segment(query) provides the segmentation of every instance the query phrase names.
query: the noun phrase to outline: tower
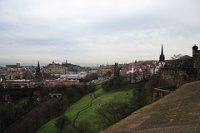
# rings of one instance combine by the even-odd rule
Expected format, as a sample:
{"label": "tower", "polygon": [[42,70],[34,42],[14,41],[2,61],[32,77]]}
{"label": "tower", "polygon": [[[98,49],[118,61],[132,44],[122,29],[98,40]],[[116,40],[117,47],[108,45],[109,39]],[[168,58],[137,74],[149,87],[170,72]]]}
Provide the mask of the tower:
{"label": "tower", "polygon": [[41,76],[40,67],[39,61],[38,60],[38,65],[37,66],[35,75],[38,77],[39,76]]}
{"label": "tower", "polygon": [[195,58],[197,54],[198,48],[196,45],[196,43],[192,48],[192,54],[194,58]]}
{"label": "tower", "polygon": [[119,78],[120,75],[120,71],[122,67],[119,67],[118,63],[115,63],[114,68],[114,78]]}
{"label": "tower", "polygon": [[115,63],[114,68],[114,77],[117,78],[119,77],[118,64],[119,63]]}
{"label": "tower", "polygon": [[163,53],[163,46],[162,44],[161,50],[161,54],[159,58],[159,62],[165,62],[165,57]]}
{"label": "tower", "polygon": [[192,48],[192,52],[194,59],[194,68],[196,69],[197,73],[197,79],[200,79],[200,50],[198,50],[198,48],[195,44]]}
{"label": "tower", "polygon": [[159,58],[159,65],[160,67],[164,67],[165,65],[165,57],[163,53],[164,53],[163,50],[163,43],[161,49],[161,54]]}

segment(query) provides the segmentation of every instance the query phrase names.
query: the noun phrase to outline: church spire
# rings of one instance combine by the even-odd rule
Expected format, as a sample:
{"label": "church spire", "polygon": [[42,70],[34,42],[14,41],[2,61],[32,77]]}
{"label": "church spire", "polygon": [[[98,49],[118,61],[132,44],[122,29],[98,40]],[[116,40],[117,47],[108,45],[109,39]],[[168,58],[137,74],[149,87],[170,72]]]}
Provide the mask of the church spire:
{"label": "church spire", "polygon": [[162,56],[163,54],[163,45],[162,43],[161,54]]}
{"label": "church spire", "polygon": [[160,54],[159,62],[165,62],[165,58],[163,50],[163,45],[162,43],[161,52],[161,56]]}
{"label": "church spire", "polygon": [[41,75],[40,68],[40,64],[38,60],[38,64],[36,70],[36,76],[40,76]]}

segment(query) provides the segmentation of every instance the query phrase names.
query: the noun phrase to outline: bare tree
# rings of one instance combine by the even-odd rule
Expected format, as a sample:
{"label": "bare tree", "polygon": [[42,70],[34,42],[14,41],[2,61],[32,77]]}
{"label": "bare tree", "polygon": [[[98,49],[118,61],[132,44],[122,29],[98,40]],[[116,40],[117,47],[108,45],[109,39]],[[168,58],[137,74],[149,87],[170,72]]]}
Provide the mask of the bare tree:
{"label": "bare tree", "polygon": [[171,58],[173,60],[175,60],[180,58],[184,55],[180,54],[176,54],[178,55],[174,54]]}

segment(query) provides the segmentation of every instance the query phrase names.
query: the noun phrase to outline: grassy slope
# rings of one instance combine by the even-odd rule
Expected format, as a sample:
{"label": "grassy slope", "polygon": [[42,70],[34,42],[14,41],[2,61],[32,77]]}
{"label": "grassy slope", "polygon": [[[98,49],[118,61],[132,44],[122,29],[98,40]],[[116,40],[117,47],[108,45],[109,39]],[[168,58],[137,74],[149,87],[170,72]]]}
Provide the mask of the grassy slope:
{"label": "grassy slope", "polygon": [[[100,86],[101,84],[101,83],[97,85],[98,90],[94,93],[97,97],[93,102],[93,106],[90,108],[81,113],[80,114],[77,120],[77,122],[84,120],[90,121],[90,122],[94,124],[92,126],[93,130],[91,131],[96,132],[102,128],[99,124],[96,123],[97,117],[95,112],[95,108],[96,109],[103,104],[108,101],[116,100],[119,101],[126,101],[128,102],[132,94],[132,89],[127,89],[126,91],[112,92],[105,93]],[[89,94],[83,97],[69,108],[67,110],[65,113],[65,115],[67,115],[72,121],[75,117],[77,112],[82,109],[89,106],[90,102],[92,98],[89,96],[92,94]],[[59,131],[54,127],[54,123],[56,119],[53,119],[41,127],[38,131],[38,133],[55,133]]]}
{"label": "grassy slope", "polygon": [[132,132],[137,133],[146,132],[150,133],[155,132],[161,132],[166,133],[170,132],[185,133],[195,133],[200,132],[200,111],[199,113],[200,107],[200,81],[196,81],[198,82],[192,82],[184,85],[179,88],[174,92],[147,106],[146,106],[139,110],[135,112],[131,115],[105,130],[104,133],[119,132]]}

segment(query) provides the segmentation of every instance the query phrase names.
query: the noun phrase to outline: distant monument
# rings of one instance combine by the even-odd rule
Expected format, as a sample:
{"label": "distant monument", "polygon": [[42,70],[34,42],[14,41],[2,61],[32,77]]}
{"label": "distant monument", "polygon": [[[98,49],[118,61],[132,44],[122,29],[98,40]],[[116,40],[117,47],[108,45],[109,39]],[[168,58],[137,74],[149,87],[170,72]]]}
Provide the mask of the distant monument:
{"label": "distant monument", "polygon": [[119,78],[121,67],[118,66],[118,63],[115,63],[114,68],[114,78]]}
{"label": "distant monument", "polygon": [[164,53],[163,50],[163,46],[162,44],[161,53],[161,54],[159,58],[159,63],[161,67],[164,67],[165,65],[165,57],[163,53]]}
{"label": "distant monument", "polygon": [[38,60],[38,64],[36,69],[36,73],[35,74],[36,78],[41,78],[42,76],[41,72],[40,71],[40,65]]}

